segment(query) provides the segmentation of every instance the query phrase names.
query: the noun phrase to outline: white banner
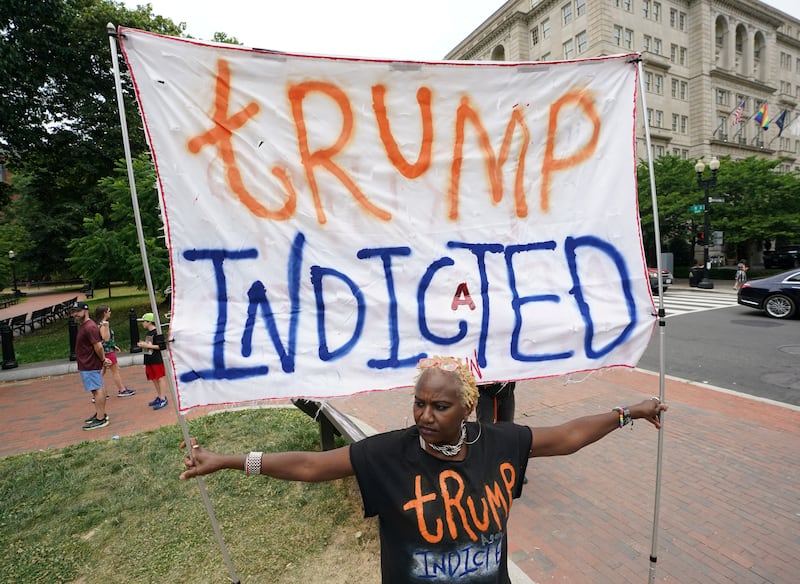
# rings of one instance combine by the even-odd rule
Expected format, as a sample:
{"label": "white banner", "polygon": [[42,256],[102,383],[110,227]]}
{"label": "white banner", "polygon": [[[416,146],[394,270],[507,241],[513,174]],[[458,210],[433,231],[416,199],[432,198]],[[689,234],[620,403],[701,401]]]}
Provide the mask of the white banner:
{"label": "white banner", "polygon": [[526,379],[637,363],[648,342],[655,323],[638,221],[635,167],[636,66],[627,55],[564,63],[402,62],[285,54],[166,37],[130,29],[120,29],[122,46],[135,86],[157,170],[173,276],[173,309],[168,338],[181,408],[275,397],[323,397],[412,385],[417,361],[423,356],[452,355],[470,359],[481,380]]}

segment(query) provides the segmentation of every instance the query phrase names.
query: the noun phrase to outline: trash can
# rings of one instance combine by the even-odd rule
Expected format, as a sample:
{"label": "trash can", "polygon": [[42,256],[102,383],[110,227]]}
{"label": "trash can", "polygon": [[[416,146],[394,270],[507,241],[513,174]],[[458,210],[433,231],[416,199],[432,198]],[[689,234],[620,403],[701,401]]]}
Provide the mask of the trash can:
{"label": "trash can", "polygon": [[698,266],[690,268],[689,273],[689,287],[697,287],[699,282],[702,280],[703,272],[703,268]]}

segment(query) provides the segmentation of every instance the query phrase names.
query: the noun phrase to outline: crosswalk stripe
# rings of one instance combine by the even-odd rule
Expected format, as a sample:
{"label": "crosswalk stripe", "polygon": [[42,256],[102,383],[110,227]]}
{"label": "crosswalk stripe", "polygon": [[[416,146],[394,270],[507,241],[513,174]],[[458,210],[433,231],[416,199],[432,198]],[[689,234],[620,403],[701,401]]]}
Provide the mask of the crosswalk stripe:
{"label": "crosswalk stripe", "polygon": [[[737,300],[736,295],[726,292],[712,292],[706,291],[700,292],[671,290],[664,295],[664,306],[667,318],[673,316],[695,312],[723,308],[737,305]],[[658,299],[655,298],[656,307],[658,307]]]}

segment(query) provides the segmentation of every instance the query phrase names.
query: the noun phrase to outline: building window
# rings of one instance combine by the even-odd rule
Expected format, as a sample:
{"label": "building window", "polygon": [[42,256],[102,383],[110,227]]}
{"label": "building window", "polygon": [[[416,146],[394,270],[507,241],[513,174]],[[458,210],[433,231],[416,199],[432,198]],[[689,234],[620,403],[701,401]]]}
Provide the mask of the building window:
{"label": "building window", "polygon": [[541,58],[541,61],[547,61],[551,60],[551,53],[548,52],[548,53],[543,54]]}
{"label": "building window", "polygon": [[730,91],[722,89],[717,89],[716,94],[716,102],[718,105],[727,106],[730,104]]}
{"label": "building window", "polygon": [[642,0],[642,11],[643,17],[644,19],[648,19],[650,15],[650,0]]}
{"label": "building window", "polygon": [[663,122],[664,112],[661,110],[655,110],[655,120],[654,127],[658,128],[662,128],[663,126]]}
{"label": "building window", "polygon": [[677,63],[678,55],[678,45],[675,44],[671,44],[670,49],[670,61],[673,63]]}
{"label": "building window", "polygon": [[581,31],[576,37],[577,51],[579,55],[585,52],[587,48],[587,36],[586,31]]}
{"label": "building window", "polygon": [[654,2],[653,5],[653,20],[657,22],[661,22],[661,3],[659,2]]}
{"label": "building window", "polygon": [[573,39],[569,39],[563,43],[563,54],[565,59],[570,59],[574,58],[574,43]]}
{"label": "building window", "polygon": [[672,79],[671,82],[671,97],[673,98],[677,98],[679,91],[679,83],[677,79]]}
{"label": "building window", "polygon": [[671,8],[670,11],[670,27],[675,28],[677,28],[678,18],[678,10],[676,9]]}
{"label": "building window", "polygon": [[672,113],[672,130],[673,132],[677,132],[679,127],[679,120],[680,116],[677,114]]}
{"label": "building window", "polygon": [[653,52],[659,56],[662,52],[662,40],[658,38],[654,38],[653,47]]}
{"label": "building window", "polygon": [[652,37],[649,35],[644,35],[643,38],[643,51],[650,51],[650,48],[652,44]]}
{"label": "building window", "polygon": [[583,16],[585,14],[586,10],[586,0],[575,0],[576,14],[577,17]]}
{"label": "building window", "polygon": [[536,28],[531,29],[531,42],[532,46],[534,46],[538,44],[539,40],[539,32],[538,27],[534,27]]}
{"label": "building window", "polygon": [[653,109],[648,107],[647,112],[647,121],[648,125],[652,126],[653,116]]}
{"label": "building window", "polygon": [[541,26],[542,28],[542,38],[545,39],[549,38],[550,34],[550,22],[549,18],[548,18],[543,21]]}
{"label": "building window", "polygon": [[633,0],[622,0],[622,4],[624,9],[628,12],[633,12]]}
{"label": "building window", "polygon": [[649,72],[645,72],[645,90],[648,92],[652,92],[653,80],[653,74]]}
{"label": "building window", "polygon": [[685,66],[687,65],[688,57],[688,51],[686,47],[680,47],[679,51],[680,55],[679,61],[680,65]]}
{"label": "building window", "polygon": [[561,11],[562,13],[562,21],[564,25],[569,24],[572,20],[572,6],[571,2],[562,7]]}
{"label": "building window", "polygon": [[688,116],[683,115],[685,116],[681,116],[681,128],[680,130],[682,134],[687,134],[688,132]]}
{"label": "building window", "polygon": [[657,73],[654,77],[654,83],[655,93],[659,95],[663,95],[663,76]]}
{"label": "building window", "polygon": [[679,30],[686,32],[686,20],[687,14],[684,12],[679,12],[678,26]]}
{"label": "building window", "polygon": [[680,99],[686,101],[688,101],[688,82],[684,81],[680,81]]}
{"label": "building window", "polygon": [[628,49],[633,49],[633,39],[634,35],[633,30],[629,29],[625,29],[624,34],[624,47]]}
{"label": "building window", "polygon": [[622,46],[622,37],[623,31],[622,26],[614,25],[613,30],[613,37],[614,43],[618,46]]}

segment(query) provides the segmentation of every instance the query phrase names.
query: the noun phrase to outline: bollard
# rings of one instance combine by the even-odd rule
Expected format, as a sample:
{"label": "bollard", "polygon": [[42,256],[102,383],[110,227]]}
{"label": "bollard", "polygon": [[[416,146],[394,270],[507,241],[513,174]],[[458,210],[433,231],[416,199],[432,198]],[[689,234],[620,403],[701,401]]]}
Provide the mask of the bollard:
{"label": "bollard", "polygon": [[18,364],[15,358],[15,353],[13,345],[13,331],[7,322],[0,324],[0,339],[2,343],[2,370],[16,368]]}
{"label": "bollard", "polygon": [[75,351],[76,343],[76,339],[78,330],[78,326],[74,319],[75,318],[70,314],[68,322],[69,344],[70,350],[69,361],[76,361],[77,359]]}
{"label": "bollard", "polygon": [[142,348],[138,347],[139,337],[139,329],[136,312],[133,308],[129,309],[130,344],[130,353],[137,353],[142,352]]}

